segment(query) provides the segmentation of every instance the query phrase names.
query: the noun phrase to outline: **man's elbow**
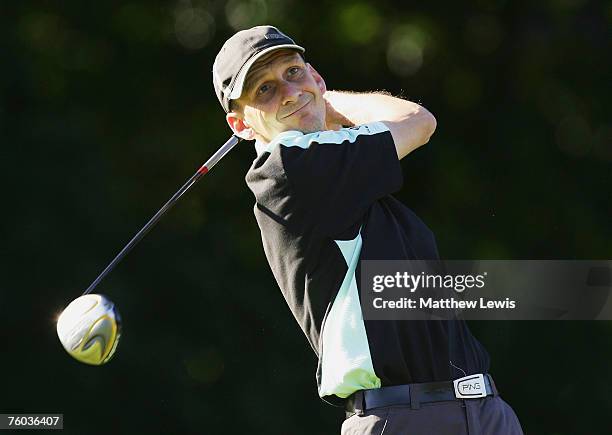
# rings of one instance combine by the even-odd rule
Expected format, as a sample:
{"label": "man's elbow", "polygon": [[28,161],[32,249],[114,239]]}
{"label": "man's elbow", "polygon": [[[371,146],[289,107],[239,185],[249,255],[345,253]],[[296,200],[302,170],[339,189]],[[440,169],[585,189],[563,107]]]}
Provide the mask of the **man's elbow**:
{"label": "man's elbow", "polygon": [[428,142],[435,131],[437,124],[435,117],[426,109],[419,105],[418,108],[414,109],[410,114],[400,117],[400,119],[393,121],[386,121],[387,125],[390,129],[397,149],[398,158],[401,159],[416,149]]}
{"label": "man's elbow", "polygon": [[422,144],[428,143],[431,137],[435,131],[437,126],[437,122],[435,117],[430,112],[424,109],[423,118],[423,135]]}

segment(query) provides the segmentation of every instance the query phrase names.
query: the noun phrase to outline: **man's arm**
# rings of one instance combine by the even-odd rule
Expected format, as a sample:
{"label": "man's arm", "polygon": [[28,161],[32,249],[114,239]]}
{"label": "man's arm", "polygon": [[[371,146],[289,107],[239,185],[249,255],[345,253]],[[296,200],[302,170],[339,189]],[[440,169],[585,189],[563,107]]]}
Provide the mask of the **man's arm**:
{"label": "man's arm", "polygon": [[417,104],[403,99],[380,93],[357,93],[333,91],[327,91],[324,95],[327,105],[327,124],[329,129],[334,129],[341,125],[359,125],[375,121],[382,121],[390,129],[399,159],[401,159],[420,146],[428,142],[436,127],[436,119],[429,111]]}

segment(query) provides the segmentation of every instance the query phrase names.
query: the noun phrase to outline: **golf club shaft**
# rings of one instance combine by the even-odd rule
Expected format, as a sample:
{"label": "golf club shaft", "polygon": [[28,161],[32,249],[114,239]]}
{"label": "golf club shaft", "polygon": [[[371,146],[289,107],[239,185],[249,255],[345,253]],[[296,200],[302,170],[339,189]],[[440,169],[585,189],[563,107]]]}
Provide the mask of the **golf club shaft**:
{"label": "golf club shaft", "polygon": [[159,220],[177,201],[184,193],[204,175],[210,171],[214,165],[226,155],[238,142],[242,139],[234,135],[230,139],[215,152],[198,170],[161,208],[129,242],[91,284],[85,291],[83,295],[87,294],[94,290],[97,286],[131,250],[151,229]]}

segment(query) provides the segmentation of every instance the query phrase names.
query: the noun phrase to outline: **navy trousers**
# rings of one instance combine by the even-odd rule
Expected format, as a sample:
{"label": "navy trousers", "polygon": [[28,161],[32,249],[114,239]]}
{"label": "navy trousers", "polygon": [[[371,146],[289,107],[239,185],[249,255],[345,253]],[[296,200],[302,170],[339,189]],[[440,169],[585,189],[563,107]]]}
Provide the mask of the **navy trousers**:
{"label": "navy trousers", "polygon": [[476,399],[448,401],[421,404],[418,409],[413,409],[409,406],[399,405],[378,408],[365,411],[363,415],[355,414],[346,419],[342,425],[341,435],[523,435],[522,428],[516,415],[510,406],[499,395]]}

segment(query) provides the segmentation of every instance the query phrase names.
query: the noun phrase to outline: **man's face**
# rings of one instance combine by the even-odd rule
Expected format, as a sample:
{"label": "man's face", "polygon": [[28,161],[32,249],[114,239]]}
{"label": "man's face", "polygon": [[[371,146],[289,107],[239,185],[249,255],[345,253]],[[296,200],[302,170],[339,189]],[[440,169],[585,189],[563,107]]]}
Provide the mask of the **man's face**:
{"label": "man's face", "polygon": [[281,49],[273,52],[261,59],[252,66],[247,76],[241,97],[233,102],[234,111],[227,115],[228,122],[234,130],[269,143],[279,133],[290,130],[296,130],[307,133],[325,130],[326,105],[322,95],[325,91],[325,83],[318,73],[308,64],[306,64],[298,53],[294,51]]}

